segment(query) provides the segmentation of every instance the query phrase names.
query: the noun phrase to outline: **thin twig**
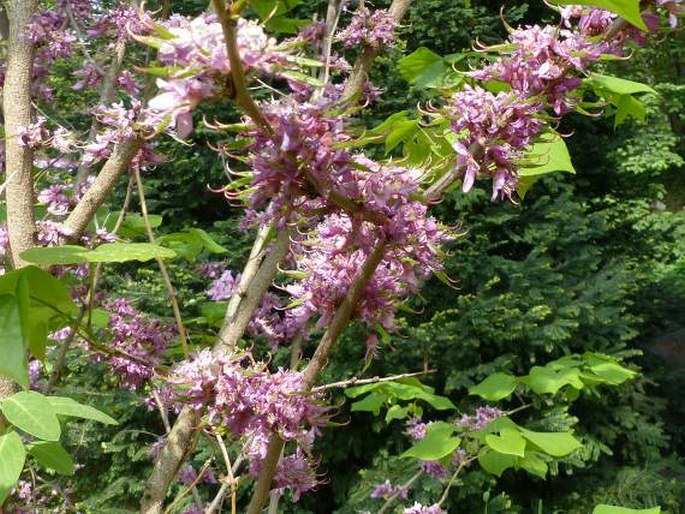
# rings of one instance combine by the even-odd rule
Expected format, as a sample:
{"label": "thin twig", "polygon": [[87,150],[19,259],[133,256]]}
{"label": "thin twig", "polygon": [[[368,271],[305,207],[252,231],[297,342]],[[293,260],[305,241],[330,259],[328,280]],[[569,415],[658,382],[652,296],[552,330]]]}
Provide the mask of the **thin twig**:
{"label": "thin twig", "polygon": [[[231,494],[231,514],[236,514],[237,510],[237,504],[236,489],[237,481],[234,475],[233,469],[228,452],[222,437],[218,434],[214,434],[218,443],[227,468],[228,478],[228,484],[223,484],[229,486],[230,486]],[[209,509],[204,514],[209,514],[213,513],[212,506],[217,505],[213,508],[218,508],[218,504],[221,500],[217,503],[217,498],[223,499],[225,492],[223,485]]]}
{"label": "thin twig", "polygon": [[233,17],[233,13],[227,10],[224,0],[212,0],[223,30],[227,52],[229,60],[235,102],[241,107],[246,114],[268,134],[272,134],[273,130],[267,119],[254,101],[247,87],[242,60],[239,53],[237,45],[237,37],[236,32],[237,28],[236,21]]}
{"label": "thin twig", "polygon": [[432,369],[423,371],[400,374],[386,377],[379,377],[379,376],[363,379],[355,377],[342,381],[327,384],[313,388],[311,392],[318,392],[329,389],[336,388],[344,388],[352,386],[376,383],[390,382],[392,381],[435,373],[438,370]]}
{"label": "thin twig", "polygon": [[449,480],[441,497],[437,504],[440,506],[445,502],[449,494],[450,489],[456,480],[457,477],[463,468],[472,462],[477,459],[477,456],[473,456],[461,462]]}
{"label": "thin twig", "polygon": [[[169,299],[171,304],[175,319],[185,360],[189,358],[189,354],[186,330],[182,318],[175,289],[171,281],[166,265],[161,257],[157,257],[156,259],[159,266],[163,281],[167,290]],[[137,186],[141,210],[150,244],[156,244],[153,230],[149,218],[140,172],[139,166],[134,166],[134,173]]]}
{"label": "thin twig", "polygon": [[163,424],[165,428],[165,434],[168,435],[171,430],[171,426],[170,424],[167,410],[159,395],[157,388],[152,388],[152,394],[159,411]]}
{"label": "thin twig", "polygon": [[211,459],[208,459],[204,464],[194,481],[178,494],[174,500],[167,508],[164,512],[164,514],[169,514],[173,512],[173,508],[186,496],[193,491],[197,484],[203,477],[211,462]]}
{"label": "thin twig", "polygon": [[396,492],[391,495],[386,501],[378,512],[378,514],[384,514],[396,499],[399,497],[403,490],[407,490],[422,476],[424,472],[420,470],[414,475],[404,484],[398,488]]}

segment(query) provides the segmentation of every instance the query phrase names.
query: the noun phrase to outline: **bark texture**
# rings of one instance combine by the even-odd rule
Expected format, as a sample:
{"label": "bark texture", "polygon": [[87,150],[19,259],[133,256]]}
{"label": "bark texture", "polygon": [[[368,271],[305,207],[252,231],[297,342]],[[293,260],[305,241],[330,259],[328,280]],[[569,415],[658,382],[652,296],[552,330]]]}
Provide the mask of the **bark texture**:
{"label": "bark texture", "polygon": [[33,246],[35,233],[33,180],[32,179],[33,153],[31,148],[22,145],[19,136],[21,130],[32,123],[31,97],[31,82],[35,49],[33,44],[25,37],[24,32],[36,8],[37,0],[13,0],[6,3],[7,14],[10,25],[6,74],[3,95],[3,109],[5,120],[6,183],[7,221],[10,249],[10,258],[14,267],[21,267],[27,264],[20,256],[21,252]]}

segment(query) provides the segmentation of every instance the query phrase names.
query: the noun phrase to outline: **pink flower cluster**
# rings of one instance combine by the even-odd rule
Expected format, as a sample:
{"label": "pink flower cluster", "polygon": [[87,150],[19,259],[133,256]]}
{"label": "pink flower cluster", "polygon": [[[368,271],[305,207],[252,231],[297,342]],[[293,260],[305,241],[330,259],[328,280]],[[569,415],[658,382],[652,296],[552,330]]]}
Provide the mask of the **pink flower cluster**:
{"label": "pink flower cluster", "polygon": [[395,41],[395,35],[396,23],[391,15],[387,10],[381,9],[377,9],[372,11],[366,7],[360,7],[356,11],[349,25],[338,33],[337,38],[346,48],[350,48],[360,46],[366,46],[377,48],[392,46]]}
{"label": "pink flower cluster", "polygon": [[[329,324],[342,299],[347,295],[354,276],[378,243],[378,235],[375,225],[368,222],[359,222],[344,214],[333,214],[328,216],[317,226],[309,237],[297,244],[301,251],[295,252],[296,269],[306,277],[284,287],[296,305],[286,312],[295,324],[304,328],[313,315],[318,315],[317,328],[323,328]],[[380,324],[387,330],[395,330],[394,317],[398,304],[418,288],[418,284],[429,276],[431,272],[441,269],[439,254],[440,245],[451,240],[450,234],[425,214],[425,206],[417,202],[411,202],[398,209],[398,213],[388,224],[389,245],[380,264],[366,286],[356,309],[355,316],[368,325]],[[389,175],[378,173],[379,181]]]}
{"label": "pink flower cluster", "polygon": [[397,497],[403,499],[407,499],[408,495],[408,489],[404,487],[400,486],[394,486],[388,479],[382,484],[380,484],[374,487],[374,488],[370,495],[370,498],[375,499],[386,499],[393,495],[397,495]]}
{"label": "pink flower cluster", "polygon": [[[158,58],[161,63],[169,68],[169,80],[158,79],[157,84],[161,92],[149,102],[149,122],[163,128],[167,126],[175,129],[179,138],[186,138],[193,129],[192,112],[200,101],[216,95],[221,86],[216,81],[231,71],[230,61],[228,56],[222,27],[215,15],[207,14],[192,19],[176,15],[162,25],[168,35],[160,39],[147,38],[142,41],[151,42],[159,48]],[[237,23],[236,36],[238,51],[246,69],[274,75],[278,75],[288,67],[287,49],[278,45],[274,39],[267,36],[260,24],[240,18]]]}
{"label": "pink flower cluster", "polygon": [[176,334],[175,326],[156,319],[148,319],[126,299],[118,298],[105,304],[105,309],[109,314],[108,328],[111,335],[110,347],[114,350],[113,354],[107,355],[96,352],[94,357],[99,361],[105,360],[111,367],[113,371],[118,377],[122,386],[133,390],[138,389],[148,380],[155,376],[155,370],[161,362],[163,353],[172,341]]}
{"label": "pink flower cluster", "polygon": [[229,198],[247,198],[249,207],[243,223],[248,226],[265,224],[276,219],[280,225],[297,224],[302,236],[294,242],[296,271],[303,279],[287,284],[283,288],[291,295],[293,302],[286,315],[285,333],[306,332],[307,322],[318,315],[317,327],[322,328],[329,323],[341,300],[347,293],[357,271],[373,250],[380,236],[387,241],[387,252],[364,292],[355,315],[369,325],[380,324],[387,330],[394,330],[394,314],[398,304],[434,271],[441,269],[441,245],[454,239],[452,233],[429,216],[425,205],[413,197],[419,193],[420,171],[379,164],[361,155],[354,155],[343,146],[350,139],[341,114],[329,113],[325,106],[286,100],[267,104],[263,110],[273,129],[273,135],[257,128],[244,134],[252,138],[247,161],[252,178],[248,191],[226,192]]}
{"label": "pink flower cluster", "polygon": [[250,471],[254,476],[258,475],[262,460],[266,456],[268,437],[275,432],[288,441],[296,441],[301,448],[296,453],[281,459],[276,477],[276,488],[291,487],[297,495],[314,487],[318,483],[308,452],[319,428],[328,422],[327,409],[321,405],[318,398],[303,393],[303,378],[299,372],[280,370],[273,373],[269,372],[264,364],[250,362],[251,358],[248,354],[220,357],[213,356],[210,350],[203,350],[193,360],[182,363],[173,370],[162,393],[166,402],[178,410],[185,404],[198,411],[211,426],[227,427],[236,437],[243,437],[245,441],[244,447],[250,462]]}
{"label": "pink flower cluster", "polygon": [[[351,164],[351,157],[348,151],[336,147],[347,139],[342,115],[328,113],[325,106],[296,102],[290,99],[264,104],[263,110],[273,130],[273,134],[257,129],[243,134],[252,138],[252,142],[246,149],[250,151],[247,163],[253,177],[250,185],[249,204],[244,221],[244,226],[258,226],[275,219],[281,220],[281,225],[309,216],[325,207],[325,198],[333,192],[348,197],[359,197],[359,190]],[[229,192],[228,197],[234,198]]]}
{"label": "pink flower cluster", "polygon": [[[492,64],[469,74],[473,77],[485,81],[497,80],[509,84],[513,92],[523,99],[541,97],[550,106],[555,114],[560,115],[570,112],[579,101],[571,95],[581,85],[579,75],[588,69],[589,65],[599,60],[603,54],[620,53],[620,47],[616,47],[612,42],[592,39],[584,31],[561,30],[552,26],[533,26],[515,30],[510,36],[509,41],[513,48]],[[581,18],[587,29],[600,30],[611,18],[598,14],[593,17]]]}
{"label": "pink flower cluster", "polygon": [[37,196],[39,204],[47,206],[47,212],[52,215],[57,216],[64,216],[77,204],[95,180],[95,176],[89,176],[85,181],[77,185],[74,192],[74,184],[63,184],[55,183],[40,191]]}
{"label": "pink flower cluster", "polygon": [[479,87],[466,86],[464,90],[458,92],[453,96],[451,104],[452,118],[451,128],[458,135],[453,147],[457,155],[457,166],[464,170],[463,191],[468,192],[472,187],[477,177],[484,175],[493,176],[493,200],[503,196],[510,197],[517,182],[516,163],[528,146],[541,131],[546,124],[536,116],[543,106],[539,101],[522,99],[517,92],[501,92],[496,94]]}
{"label": "pink flower cluster", "polygon": [[481,430],[488,426],[493,421],[503,416],[504,412],[497,407],[484,406],[476,409],[474,415],[468,415],[464,414],[457,423],[459,427],[469,431],[476,431]]}
{"label": "pink flower cluster", "polygon": [[446,514],[446,512],[441,508],[439,504],[434,504],[430,506],[425,506],[419,503],[420,502],[415,502],[413,506],[404,509],[402,514]]}

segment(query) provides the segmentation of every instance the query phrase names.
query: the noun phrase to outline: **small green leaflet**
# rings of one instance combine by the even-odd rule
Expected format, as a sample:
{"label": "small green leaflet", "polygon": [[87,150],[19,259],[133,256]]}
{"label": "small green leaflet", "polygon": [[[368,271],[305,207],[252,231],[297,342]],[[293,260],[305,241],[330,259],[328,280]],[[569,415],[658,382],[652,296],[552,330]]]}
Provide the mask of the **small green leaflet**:
{"label": "small green leaflet", "polygon": [[38,441],[27,445],[28,453],[31,455],[46,468],[53,470],[61,475],[70,476],[74,474],[74,464],[73,460],[67,451],[57,442],[43,441]]}
{"label": "small green leaflet", "polygon": [[499,372],[491,375],[480,383],[474,386],[469,389],[469,394],[473,395],[477,395],[486,400],[491,401],[498,401],[507,397],[515,390],[517,383],[515,376]]}
{"label": "small green leaflet", "polygon": [[503,428],[499,435],[489,434],[485,436],[485,440],[488,446],[497,452],[509,455],[513,455],[523,457],[525,453],[526,441],[521,435],[518,430],[510,428]]}
{"label": "small green leaflet", "polygon": [[33,391],[21,391],[3,400],[0,404],[0,409],[9,423],[32,436],[48,441],[57,441],[61,434],[61,428],[53,407],[47,398],[41,394]]}
{"label": "small green leaflet", "polygon": [[3,504],[19,477],[23,468],[26,456],[26,452],[20,436],[15,431],[11,431],[3,435],[0,435],[0,506]]}
{"label": "small green leaflet", "polygon": [[519,458],[513,455],[500,453],[489,449],[485,449],[480,452],[478,459],[479,463],[484,470],[499,477],[507,469],[515,466]]}
{"label": "small green leaflet", "polygon": [[595,507],[592,514],[661,514],[661,507],[656,507],[648,509],[633,509],[621,507],[605,505],[602,504]]}
{"label": "small green leaflet", "polygon": [[520,178],[517,190],[520,197],[523,198],[532,185],[543,175],[549,173],[557,171],[563,171],[571,173],[575,172],[568,149],[564,140],[558,133],[549,133],[542,136],[540,141],[532,145],[526,154],[518,170],[518,174]]}
{"label": "small green leaflet", "polygon": [[84,247],[73,245],[67,245],[43,248],[39,247],[28,249],[21,254],[22,258],[32,263],[48,265],[111,262],[146,261],[158,258],[167,259],[176,257],[176,252],[170,249],[148,243],[107,243],[99,246],[93,250]]}
{"label": "small green leaflet", "polygon": [[440,421],[431,423],[427,430],[425,437],[419,441],[401,455],[402,458],[413,457],[422,460],[433,461],[441,459],[449,455],[456,450],[460,443],[460,439],[453,435],[456,430],[456,426],[452,424]]}
{"label": "small green leaflet", "polygon": [[57,415],[61,415],[66,416],[92,420],[105,424],[112,425],[118,425],[117,421],[108,415],[93,407],[79,403],[71,398],[55,396],[49,396],[47,399]]}
{"label": "small green leaflet", "polygon": [[399,60],[397,68],[401,76],[409,83],[419,88],[427,88],[434,87],[440,83],[447,69],[445,61],[441,56],[424,47],[420,47],[415,51]]}
{"label": "small green leaflet", "polygon": [[0,294],[0,352],[2,356],[0,360],[0,375],[8,378],[16,382],[25,388],[29,388],[29,378],[26,357],[26,340],[22,328],[20,317],[19,305],[16,296],[9,294]]}
{"label": "small green leaflet", "polygon": [[520,431],[523,437],[532,443],[545,453],[554,457],[563,457],[582,447],[582,444],[569,432],[535,432],[520,427]]}
{"label": "small green leaflet", "polygon": [[655,95],[656,91],[648,85],[638,82],[628,80],[612,76],[591,73],[589,77],[583,81],[597,90],[603,90],[622,95],[630,95],[642,93],[651,93]]}
{"label": "small green leaflet", "polygon": [[618,15],[637,27],[646,32],[647,28],[641,16],[640,0],[587,0],[583,1],[573,0],[551,0],[553,4],[564,5],[584,5],[596,7],[610,11]]}

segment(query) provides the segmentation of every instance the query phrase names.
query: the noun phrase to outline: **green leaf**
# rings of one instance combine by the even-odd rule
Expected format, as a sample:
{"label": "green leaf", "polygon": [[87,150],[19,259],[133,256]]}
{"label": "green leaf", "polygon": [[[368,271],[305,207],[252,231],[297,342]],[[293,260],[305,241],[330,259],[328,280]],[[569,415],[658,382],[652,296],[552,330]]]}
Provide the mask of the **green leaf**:
{"label": "green leaf", "polygon": [[583,355],[589,366],[590,371],[605,381],[611,384],[616,385],[620,384],[625,381],[633,378],[637,376],[636,372],[622,366],[613,358],[600,354],[588,352]]}
{"label": "green leaf", "polygon": [[548,465],[539,452],[531,451],[527,451],[522,459],[517,463],[518,467],[522,468],[531,474],[539,477],[545,480],[548,470]]}
{"label": "green leaf", "polygon": [[[144,216],[134,213],[127,213],[118,233],[122,237],[132,239],[138,237],[142,237],[147,239],[148,235]],[[161,215],[150,214],[148,218],[151,228],[157,228],[162,225],[163,218]],[[112,213],[112,228],[113,228],[119,213]]]}
{"label": "green leaf", "polygon": [[478,455],[478,460],[482,468],[486,471],[499,477],[500,477],[505,470],[513,467],[516,465],[518,457],[511,455],[500,453],[489,449],[485,449]]}
{"label": "green leaf", "polygon": [[519,180],[517,187],[518,194],[522,199],[535,182],[545,174],[557,171],[562,171],[575,174],[575,169],[572,163],[570,155],[564,139],[558,133],[548,133],[542,136],[540,141],[532,145],[522,160],[518,170]]}
{"label": "green leaf", "polygon": [[640,0],[586,0],[582,1],[572,0],[552,0],[552,3],[563,5],[584,5],[596,7],[610,11],[618,15],[637,27],[646,32],[647,28],[641,16]]}
{"label": "green leaf", "polygon": [[73,460],[67,451],[57,442],[42,441],[38,441],[27,445],[28,453],[31,455],[46,468],[53,470],[59,474],[69,476],[74,475],[74,464]]}
{"label": "green leaf", "polygon": [[205,248],[209,253],[216,254],[220,254],[227,253],[229,250],[219,244],[204,230],[196,228],[192,228],[190,229],[186,229],[198,235],[203,243]]}
{"label": "green leaf", "polygon": [[516,377],[505,373],[498,372],[488,377],[480,383],[474,386],[469,389],[469,394],[479,396],[486,400],[493,401],[498,401],[510,395],[515,390],[517,383]]}
{"label": "green leaf", "polygon": [[595,507],[592,514],[661,514],[661,507],[657,507],[646,509],[633,509],[622,507],[613,506],[601,504]]}
{"label": "green leaf", "polygon": [[3,400],[0,404],[0,409],[9,423],[25,432],[38,438],[49,441],[57,441],[61,434],[61,428],[53,407],[48,399],[41,394],[33,391],[21,391]]}
{"label": "green leaf", "polygon": [[413,457],[422,460],[433,461],[438,460],[449,455],[456,450],[460,443],[460,439],[453,435],[456,430],[456,426],[452,424],[444,422],[432,422],[428,428],[425,437],[416,443],[408,450],[401,455],[402,458]]}
{"label": "green leaf", "polygon": [[500,453],[523,457],[525,452],[526,442],[517,429],[505,428],[500,431],[500,435],[488,434],[485,438],[487,445],[492,449]]}
{"label": "green leaf", "polygon": [[228,302],[226,301],[222,301],[220,302],[206,302],[201,305],[201,312],[207,324],[213,327],[220,328],[223,326],[227,310]]}
{"label": "green leaf", "polygon": [[621,95],[617,104],[616,109],[614,127],[618,126],[626,120],[628,116],[636,119],[640,121],[644,121],[647,113],[644,103],[631,95]]}
{"label": "green leaf", "polygon": [[421,47],[399,60],[397,68],[401,76],[409,83],[419,88],[427,88],[434,87],[439,84],[447,71],[447,67],[444,58],[425,47]]}
{"label": "green leaf", "polygon": [[407,407],[403,407],[399,405],[394,405],[387,411],[385,419],[386,423],[390,423],[392,420],[399,419],[404,419],[408,416],[409,408]]}
{"label": "green leaf", "polygon": [[118,425],[117,421],[108,415],[93,407],[79,403],[69,397],[49,396],[47,399],[54,410],[55,414],[60,415],[92,420],[109,425]]}
{"label": "green leaf", "polygon": [[93,250],[74,245],[67,245],[43,248],[32,248],[23,252],[21,256],[26,260],[33,263],[48,265],[109,262],[147,261],[158,258],[175,258],[177,253],[170,249],[148,243],[108,243],[99,246]]}
{"label": "green leaf", "polygon": [[306,84],[315,87],[319,88],[324,86],[324,83],[318,79],[308,74],[292,70],[287,70],[279,73],[282,76],[295,82]]}
{"label": "green leaf", "polygon": [[270,16],[280,16],[292,10],[303,2],[301,0],[253,0],[250,5],[262,20],[266,19]]}
{"label": "green leaf", "polygon": [[589,77],[585,79],[585,83],[590,85],[594,89],[599,92],[606,91],[620,95],[631,95],[641,93],[657,93],[654,89],[647,85],[642,83],[628,80],[612,76],[591,73]]}
{"label": "green leaf", "polygon": [[27,280],[29,285],[29,293],[31,301],[31,318],[37,316],[36,307],[43,306],[50,306],[48,319],[55,315],[55,309],[65,314],[77,313],[78,308],[71,299],[68,287],[55,277],[43,270],[34,266],[27,266],[18,270],[13,271],[5,275],[0,276],[0,294],[7,293],[13,294],[17,291],[18,283],[24,276]]}
{"label": "green leaf", "polygon": [[15,431],[11,431],[3,435],[0,435],[0,506],[3,504],[17,481],[23,469],[26,455],[25,449],[20,436]]}
{"label": "green leaf", "polygon": [[524,177],[536,176],[558,171],[563,171],[575,174],[575,170],[566,144],[563,138],[555,133],[549,133],[544,135],[540,141],[532,145],[526,154],[524,158],[526,165],[520,167],[518,171],[519,176]]}
{"label": "green leaf", "polygon": [[371,412],[377,416],[380,412],[381,407],[386,403],[386,397],[373,393],[360,400],[355,402],[351,404],[351,412]]}
{"label": "green leaf", "polygon": [[557,372],[547,366],[543,367],[535,366],[531,370],[525,382],[536,394],[556,394],[563,386],[570,385],[578,389],[582,389],[584,385],[580,378],[580,371],[577,369],[567,369]]}
{"label": "green leaf", "polygon": [[25,388],[29,388],[29,378],[26,354],[26,345],[21,323],[19,306],[16,296],[9,294],[0,294],[0,355],[0,375],[13,380]]}
{"label": "green leaf", "polygon": [[555,457],[562,457],[568,455],[583,445],[569,432],[536,432],[521,428],[521,433],[523,437],[532,443],[545,453]]}
{"label": "green leaf", "polygon": [[385,140],[385,152],[388,153],[399,144],[412,138],[419,129],[418,123],[418,119],[408,119],[410,120],[403,121],[396,124],[387,136]]}

